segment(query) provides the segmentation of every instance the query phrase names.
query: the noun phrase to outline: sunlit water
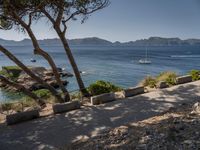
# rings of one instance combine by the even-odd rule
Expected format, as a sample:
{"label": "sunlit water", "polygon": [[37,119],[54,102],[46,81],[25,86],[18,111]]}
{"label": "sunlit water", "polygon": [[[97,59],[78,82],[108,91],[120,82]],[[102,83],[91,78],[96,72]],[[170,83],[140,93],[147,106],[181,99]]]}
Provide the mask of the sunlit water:
{"label": "sunlit water", "polygon": [[[84,82],[87,86],[91,83],[97,80],[106,80],[114,83],[123,87],[127,87],[134,86],[147,75],[155,75],[163,71],[175,71],[180,74],[184,74],[193,69],[200,69],[200,46],[164,47],[148,47],[148,57],[153,63],[149,65],[142,65],[138,63],[139,60],[145,57],[145,51],[146,47],[123,47],[113,46],[115,47],[107,46],[72,46],[73,53],[80,71],[84,71],[83,78]],[[10,50],[24,63],[28,65],[40,66],[49,67],[47,63],[44,59],[39,56],[34,56],[32,52],[32,47],[19,46],[17,47],[6,47]],[[72,70],[64,51],[61,46],[43,46],[44,50],[48,51],[55,61],[58,67],[66,68],[66,70],[72,72]],[[9,93],[0,90],[0,101],[4,101],[13,100],[18,98],[18,96],[14,96]],[[78,89],[75,77],[71,78],[68,78],[69,82],[67,88],[71,91]],[[0,67],[8,65],[14,65],[11,61],[1,54],[0,55]],[[31,63],[30,60],[32,57],[38,61],[35,63]]]}

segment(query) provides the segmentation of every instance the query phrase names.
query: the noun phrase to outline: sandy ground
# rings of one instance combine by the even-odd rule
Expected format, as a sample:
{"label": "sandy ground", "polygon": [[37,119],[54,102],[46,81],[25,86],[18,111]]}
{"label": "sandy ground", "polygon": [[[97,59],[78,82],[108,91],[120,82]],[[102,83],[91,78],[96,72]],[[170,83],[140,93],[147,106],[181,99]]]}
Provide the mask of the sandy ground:
{"label": "sandy ground", "polygon": [[135,97],[127,98],[123,100],[114,101],[114,102],[98,106],[82,107],[82,109],[69,112],[58,115],[54,115],[15,125],[12,126],[0,125],[0,149],[4,150],[9,150],[16,149],[14,150],[41,149],[57,149],[62,147],[69,143],[82,139],[92,137],[96,135],[100,132],[106,129],[111,128],[118,127],[127,123],[140,121],[154,116],[158,115],[167,111],[171,108],[179,105],[184,103],[188,103],[200,99],[200,81],[190,83],[176,86],[166,89],[140,95]]}

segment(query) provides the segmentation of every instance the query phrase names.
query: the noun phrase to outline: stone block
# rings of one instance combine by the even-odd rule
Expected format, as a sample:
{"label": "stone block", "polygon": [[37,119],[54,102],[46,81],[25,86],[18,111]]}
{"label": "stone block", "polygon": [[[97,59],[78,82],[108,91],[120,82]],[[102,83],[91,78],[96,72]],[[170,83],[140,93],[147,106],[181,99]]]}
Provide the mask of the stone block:
{"label": "stone block", "polygon": [[139,87],[135,87],[129,88],[124,90],[124,96],[127,97],[131,97],[137,95],[145,93],[144,92],[144,87],[142,86],[137,86]]}
{"label": "stone block", "polygon": [[176,78],[177,85],[178,84],[182,84],[190,82],[192,82],[192,76],[191,75],[187,75],[185,76],[181,76]]}
{"label": "stone block", "polygon": [[113,93],[107,93],[103,94],[91,97],[91,104],[93,105],[97,105],[110,102],[115,100],[115,94]]}
{"label": "stone block", "polygon": [[80,105],[81,106],[79,101],[71,101],[73,102],[69,102],[63,103],[55,104],[51,107],[53,107],[53,110],[55,114],[60,113],[66,112],[77,109],[80,109]]}
{"label": "stone block", "polygon": [[7,115],[6,118],[7,125],[11,125],[22,122],[34,119],[39,117],[39,110],[32,110],[30,111],[20,112],[18,113]]}

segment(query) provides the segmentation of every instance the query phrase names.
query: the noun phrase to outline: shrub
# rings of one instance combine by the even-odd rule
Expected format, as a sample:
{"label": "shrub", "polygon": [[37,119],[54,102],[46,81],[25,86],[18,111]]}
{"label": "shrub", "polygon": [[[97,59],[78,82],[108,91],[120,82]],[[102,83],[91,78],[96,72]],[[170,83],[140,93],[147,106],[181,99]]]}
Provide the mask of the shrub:
{"label": "shrub", "polygon": [[75,92],[71,94],[70,95],[72,100],[77,99],[81,99],[81,93],[79,92]]}
{"label": "shrub", "polygon": [[168,72],[163,72],[159,74],[156,78],[156,79],[158,82],[161,81],[165,81],[169,86],[174,85],[176,84],[176,80],[177,74],[175,72],[167,71]]}
{"label": "shrub", "polygon": [[103,81],[99,80],[101,81],[96,81],[96,82],[91,84],[88,88],[89,93],[92,95],[97,95],[105,93],[114,92],[122,90],[121,88],[109,82]]}
{"label": "shrub", "polygon": [[140,82],[140,86],[141,85],[146,87],[147,86],[151,88],[155,88],[156,87],[156,83],[157,83],[156,79],[150,76],[146,77],[145,79]]}
{"label": "shrub", "polygon": [[51,95],[49,91],[45,89],[39,89],[41,90],[37,90],[32,93],[35,93],[38,97],[43,98],[49,98]]}
{"label": "shrub", "polygon": [[19,76],[22,71],[22,69],[20,67],[16,66],[4,66],[3,65],[2,70],[5,74],[6,76],[11,78],[12,80],[16,80]]}
{"label": "shrub", "polygon": [[192,80],[195,81],[199,80],[200,78],[199,76],[200,72],[199,70],[192,70],[188,73],[192,76]]}

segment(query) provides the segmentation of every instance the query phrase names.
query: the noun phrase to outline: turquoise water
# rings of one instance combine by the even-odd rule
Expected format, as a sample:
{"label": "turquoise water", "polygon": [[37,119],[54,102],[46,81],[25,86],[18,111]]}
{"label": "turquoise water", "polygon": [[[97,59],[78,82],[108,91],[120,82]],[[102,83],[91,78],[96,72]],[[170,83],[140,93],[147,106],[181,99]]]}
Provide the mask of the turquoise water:
{"label": "turquoise water", "polygon": [[[127,87],[134,86],[147,75],[155,75],[163,71],[169,70],[178,72],[179,74],[183,74],[187,73],[190,69],[200,69],[200,46],[158,47],[148,47],[148,55],[153,64],[147,65],[142,65],[138,63],[139,60],[145,57],[145,51],[146,47],[137,47],[99,46],[72,46],[73,53],[78,65],[80,70],[86,72],[83,75],[83,79],[87,87],[91,83],[97,80],[106,80],[114,83],[119,85],[123,87]],[[32,52],[32,47],[19,46],[17,47],[6,47],[10,50],[24,63],[27,65],[31,65],[49,67],[46,61],[39,56],[34,56]],[[66,70],[72,72],[70,65],[62,47],[60,46],[43,46],[43,49],[49,52],[54,59],[58,67],[66,68]],[[0,91],[0,101],[4,101],[13,100],[17,98],[16,96],[12,96],[4,91]],[[71,91],[78,89],[75,78],[73,77],[68,79],[70,83],[67,88]],[[14,65],[11,61],[1,54],[0,55],[0,66],[10,65]],[[30,60],[32,57],[38,61],[35,63],[31,63]]]}

